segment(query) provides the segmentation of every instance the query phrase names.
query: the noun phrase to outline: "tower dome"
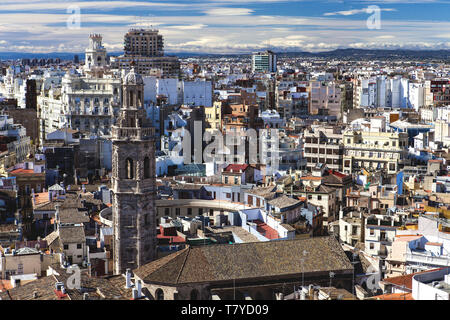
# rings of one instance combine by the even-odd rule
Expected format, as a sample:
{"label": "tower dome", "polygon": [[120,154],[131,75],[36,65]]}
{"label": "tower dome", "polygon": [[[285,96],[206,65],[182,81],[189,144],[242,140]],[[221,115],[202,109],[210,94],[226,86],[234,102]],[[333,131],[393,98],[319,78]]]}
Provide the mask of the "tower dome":
{"label": "tower dome", "polygon": [[144,85],[144,82],[142,76],[135,72],[135,68],[133,66],[131,70],[125,77],[124,80],[124,85]]}

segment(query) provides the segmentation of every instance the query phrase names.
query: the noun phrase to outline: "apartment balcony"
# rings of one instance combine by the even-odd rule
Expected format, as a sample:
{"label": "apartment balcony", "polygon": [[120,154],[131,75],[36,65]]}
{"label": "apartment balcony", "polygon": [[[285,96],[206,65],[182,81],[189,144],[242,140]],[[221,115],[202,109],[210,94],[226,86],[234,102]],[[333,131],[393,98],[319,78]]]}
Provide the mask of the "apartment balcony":
{"label": "apartment balcony", "polygon": [[304,152],[304,157],[322,158],[336,159],[337,160],[342,159],[342,155],[330,154],[323,153],[325,154],[323,154],[318,152],[314,153]]}
{"label": "apartment balcony", "polygon": [[408,253],[406,255],[406,261],[409,263],[421,264],[425,264],[435,266],[446,267],[450,266],[450,256],[434,256],[429,253],[424,251],[422,252],[416,251],[412,251],[414,252]]}
{"label": "apartment balcony", "polygon": [[386,152],[407,152],[407,149],[405,148],[396,147],[390,146],[371,144],[345,144],[344,148],[346,149],[344,150],[366,150],[374,152],[382,151]]}

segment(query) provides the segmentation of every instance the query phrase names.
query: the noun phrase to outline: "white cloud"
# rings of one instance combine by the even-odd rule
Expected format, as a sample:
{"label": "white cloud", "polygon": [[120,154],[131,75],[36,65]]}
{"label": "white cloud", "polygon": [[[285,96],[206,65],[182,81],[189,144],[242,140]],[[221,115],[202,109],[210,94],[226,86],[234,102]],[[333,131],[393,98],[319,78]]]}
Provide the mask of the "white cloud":
{"label": "white cloud", "polygon": [[207,14],[215,16],[236,16],[249,15],[254,12],[253,10],[245,8],[213,8],[215,9],[210,9],[203,12]]}
{"label": "white cloud", "polygon": [[[411,21],[382,19],[382,30],[367,30],[365,17],[358,19],[350,19],[334,17],[356,14],[356,10],[342,11],[322,17],[312,17],[268,15],[256,15],[254,9],[226,7],[234,0],[218,0],[205,3],[195,2],[186,6],[199,8],[196,15],[185,15],[183,10],[177,15],[158,16],[157,11],[153,11],[148,23],[159,28],[165,39],[165,47],[168,52],[185,51],[219,53],[249,52],[270,46],[274,49],[318,51],[330,50],[343,47],[380,48],[410,47],[417,48],[423,43],[422,48],[433,48],[433,39],[437,48],[449,48],[446,30],[450,30],[450,21]],[[115,14],[114,11],[94,10],[95,14],[82,12],[81,21],[81,29],[70,30],[65,27],[69,15],[63,12],[51,14],[52,8],[56,5],[62,8],[73,2],[32,1],[31,2],[3,0],[0,10],[0,40],[0,51],[46,52],[58,51],[83,52],[88,44],[88,35],[93,32],[103,34],[106,48],[110,51],[121,51],[123,47],[123,35],[130,26],[142,26],[134,16]],[[42,5],[48,12],[18,10],[14,13],[1,13],[5,5]],[[137,1],[112,1],[114,6],[125,8]],[[102,8],[105,2],[99,1],[89,1],[90,5]],[[148,7],[164,3],[164,0],[157,2],[144,2]],[[173,3],[172,10],[182,8]],[[385,7],[383,11],[393,11]],[[252,0],[253,3],[265,1]],[[361,12],[367,9],[355,9]]]}

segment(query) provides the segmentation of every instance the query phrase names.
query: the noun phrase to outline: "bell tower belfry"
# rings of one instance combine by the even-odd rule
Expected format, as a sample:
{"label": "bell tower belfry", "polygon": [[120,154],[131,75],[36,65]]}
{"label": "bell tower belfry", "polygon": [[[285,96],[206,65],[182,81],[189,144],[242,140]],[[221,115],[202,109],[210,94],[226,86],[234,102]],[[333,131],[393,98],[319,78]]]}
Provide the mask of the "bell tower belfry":
{"label": "bell tower belfry", "polygon": [[124,77],[121,94],[122,106],[117,124],[112,129],[113,159],[112,185],[113,197],[112,203],[114,274],[124,273],[127,268],[134,269],[156,259],[156,230],[155,197],[156,192],[155,169],[155,152],[154,129],[147,120],[146,112],[144,108],[144,83],[142,77],[133,69]]}

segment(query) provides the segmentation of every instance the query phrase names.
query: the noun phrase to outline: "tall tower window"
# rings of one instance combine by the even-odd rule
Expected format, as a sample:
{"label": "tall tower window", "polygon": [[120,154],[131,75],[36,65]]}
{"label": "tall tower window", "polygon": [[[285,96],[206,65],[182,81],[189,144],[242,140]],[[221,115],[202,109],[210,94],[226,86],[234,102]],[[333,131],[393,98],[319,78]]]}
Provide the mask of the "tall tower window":
{"label": "tall tower window", "polygon": [[129,92],[129,96],[130,104],[128,105],[133,106],[134,105],[133,98],[133,92],[131,91]]}
{"label": "tall tower window", "polygon": [[127,158],[126,161],[126,178],[128,179],[132,179],[134,178],[133,169],[133,160],[129,158]]}
{"label": "tall tower window", "polygon": [[144,178],[146,179],[150,178],[150,161],[149,157],[145,157],[144,162]]}

